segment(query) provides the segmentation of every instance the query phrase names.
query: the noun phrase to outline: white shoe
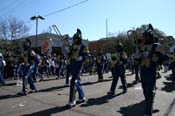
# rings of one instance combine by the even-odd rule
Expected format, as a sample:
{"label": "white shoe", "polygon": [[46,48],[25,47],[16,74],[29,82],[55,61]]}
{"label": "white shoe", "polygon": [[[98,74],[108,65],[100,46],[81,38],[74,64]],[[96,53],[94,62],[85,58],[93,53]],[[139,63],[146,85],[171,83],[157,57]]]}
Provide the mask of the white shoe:
{"label": "white shoe", "polygon": [[68,102],[67,106],[70,107],[74,107],[76,104],[76,102],[74,101],[70,102]]}
{"label": "white shoe", "polygon": [[83,99],[79,99],[75,102],[78,103],[82,103],[86,101],[86,100],[85,96]]}
{"label": "white shoe", "polygon": [[65,84],[64,86],[69,87],[69,84]]}
{"label": "white shoe", "polygon": [[36,90],[32,90],[28,92],[30,93],[35,93],[39,91],[35,89]]}

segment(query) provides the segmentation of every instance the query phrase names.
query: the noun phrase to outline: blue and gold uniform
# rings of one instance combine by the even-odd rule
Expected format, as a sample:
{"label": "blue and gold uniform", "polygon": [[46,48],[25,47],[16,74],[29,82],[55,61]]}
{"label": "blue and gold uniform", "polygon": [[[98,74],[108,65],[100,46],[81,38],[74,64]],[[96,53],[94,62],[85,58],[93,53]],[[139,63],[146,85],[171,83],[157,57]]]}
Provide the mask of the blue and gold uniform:
{"label": "blue and gold uniform", "polygon": [[70,60],[70,57],[66,56],[66,80],[65,84],[66,86],[69,85],[69,78],[71,74]]}
{"label": "blue and gold uniform", "polygon": [[5,81],[3,75],[3,69],[4,65],[3,56],[1,52],[0,55],[0,85],[5,85]]}
{"label": "blue and gold uniform", "polygon": [[112,56],[112,65],[111,70],[113,79],[112,82],[110,90],[107,94],[110,95],[114,95],[115,93],[115,89],[117,85],[119,77],[120,77],[122,84],[123,89],[123,93],[126,93],[127,91],[127,85],[125,75],[125,66],[127,62],[127,55],[123,48],[122,44],[118,44],[116,47],[116,51],[117,51],[115,54],[115,56]]}
{"label": "blue and gold uniform", "polygon": [[144,111],[145,115],[150,116],[152,116],[153,98],[154,100],[155,90],[156,78],[157,66],[161,64],[164,60],[163,50],[161,46],[158,42],[158,39],[151,33],[153,30],[150,31],[146,30],[143,34],[143,44],[140,45],[140,62],[141,60],[140,67],[140,73],[141,81],[143,92],[145,99],[145,109]]}
{"label": "blue and gold uniform", "polygon": [[102,52],[103,51],[99,50],[97,55],[96,58],[97,71],[98,77],[98,81],[102,81],[103,79],[103,74],[105,62],[106,61],[105,57]]}
{"label": "blue and gold uniform", "polygon": [[27,39],[24,44],[23,46],[24,48],[24,52],[22,56],[24,61],[24,65],[23,74],[24,78],[23,76],[23,83],[22,94],[25,95],[26,93],[26,89],[25,91],[26,87],[25,88],[26,84],[26,80],[27,81],[29,85],[31,90],[30,92],[37,92],[37,90],[34,84],[33,77],[34,76],[37,64],[39,64],[39,60],[37,56],[33,50],[31,50],[30,45],[31,47],[31,43],[29,39]]}
{"label": "blue and gold uniform", "polygon": [[135,53],[136,54],[132,54],[131,58],[132,58],[133,65],[133,69],[135,74],[135,79],[134,83],[140,82],[139,69],[140,71],[139,63],[140,65],[140,60],[139,56]]}
{"label": "blue and gold uniform", "polygon": [[170,68],[172,71],[172,76],[171,74],[172,78],[172,85],[174,85],[175,83],[175,48],[174,51],[171,53],[169,57],[170,61]]}
{"label": "blue and gold uniform", "polygon": [[70,83],[70,88],[69,99],[69,103],[66,105],[69,107],[71,107],[75,105],[76,103],[75,99],[76,93],[77,90],[79,95],[79,100],[76,102],[84,102],[85,100],[85,96],[84,92],[80,83],[81,81],[80,77],[81,75],[82,68],[83,62],[85,58],[85,57],[88,53],[88,49],[81,43],[81,34],[80,30],[77,29],[77,33],[75,35],[74,33],[73,40],[73,45],[71,46],[70,55],[69,53],[70,61],[70,65],[72,77]]}

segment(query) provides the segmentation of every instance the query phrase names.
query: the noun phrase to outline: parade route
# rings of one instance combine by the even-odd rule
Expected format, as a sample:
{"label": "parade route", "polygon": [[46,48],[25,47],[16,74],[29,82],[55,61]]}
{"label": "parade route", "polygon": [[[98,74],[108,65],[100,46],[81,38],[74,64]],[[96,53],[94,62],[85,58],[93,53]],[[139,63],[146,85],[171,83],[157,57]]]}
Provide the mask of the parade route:
{"label": "parade route", "polygon": [[[16,94],[21,91],[21,87],[16,85],[16,80],[7,80],[7,86],[0,86],[0,116],[143,116],[144,99],[142,91],[141,84],[139,83],[133,83],[134,79],[134,75],[130,75],[130,72],[126,72],[127,77],[126,77],[128,85],[128,92],[123,95],[121,85],[120,79],[116,89],[116,95],[112,96],[108,96],[107,93],[109,90],[111,83],[111,73],[104,74],[104,81],[100,82],[97,82],[97,75],[91,75],[85,74],[81,77],[82,79],[82,85],[85,92],[87,98],[86,102],[79,104],[69,110],[66,106],[69,96],[69,87],[65,86],[65,79],[61,79],[57,80],[55,78],[57,77],[44,78],[44,81],[38,82],[36,84],[38,91],[37,93],[28,94],[25,96],[20,96]],[[171,86],[171,82],[169,77],[170,72],[165,73],[161,73],[162,78],[158,79],[156,89],[156,94],[154,102],[154,110],[153,116],[174,116],[175,112],[175,87]]]}

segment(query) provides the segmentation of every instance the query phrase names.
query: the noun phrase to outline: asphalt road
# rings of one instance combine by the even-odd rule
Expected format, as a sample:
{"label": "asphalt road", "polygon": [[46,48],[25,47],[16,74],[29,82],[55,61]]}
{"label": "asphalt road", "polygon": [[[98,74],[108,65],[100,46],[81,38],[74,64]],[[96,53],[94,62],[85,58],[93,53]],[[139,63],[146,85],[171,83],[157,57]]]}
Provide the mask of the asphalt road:
{"label": "asphalt road", "polygon": [[[6,86],[0,86],[0,116],[143,116],[144,99],[140,83],[137,84],[133,83],[134,79],[134,75],[130,75],[130,71],[125,74],[127,75],[128,91],[126,94],[122,94],[121,81],[120,83],[120,79],[116,88],[116,95],[112,97],[107,96],[107,91],[108,93],[111,83],[111,73],[104,74],[104,82],[97,82],[97,75],[91,75],[85,74],[81,77],[82,81],[83,88],[85,92],[87,100],[84,103],[78,104],[74,107],[70,109],[66,108],[65,104],[66,105],[68,101],[69,95],[69,87],[64,87],[65,79],[61,79],[57,80],[53,76],[49,78],[46,77],[44,81],[39,82],[35,83],[39,92],[26,95],[27,96],[18,96],[17,93],[21,91],[21,87],[16,85],[16,80],[6,80],[7,84]],[[169,75],[171,73],[170,71],[166,73],[161,73],[162,78],[157,80],[157,85],[156,94],[154,102],[154,111],[153,116],[175,116],[175,87],[172,87]]]}

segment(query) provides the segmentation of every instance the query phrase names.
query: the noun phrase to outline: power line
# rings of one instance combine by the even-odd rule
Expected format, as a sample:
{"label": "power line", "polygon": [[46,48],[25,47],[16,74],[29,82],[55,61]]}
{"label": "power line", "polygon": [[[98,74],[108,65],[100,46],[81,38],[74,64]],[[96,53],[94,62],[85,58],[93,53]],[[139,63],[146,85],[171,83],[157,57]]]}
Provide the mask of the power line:
{"label": "power line", "polygon": [[[16,11],[20,9],[19,8],[25,7],[29,5],[32,1],[33,0],[24,1],[20,1],[20,0],[17,2],[14,1],[9,4],[11,4],[11,8],[4,12],[3,13],[3,14],[7,14],[11,12],[14,12],[16,9]],[[59,10],[49,13],[45,15],[42,16],[47,17],[55,14],[61,12],[65,10],[67,10],[73,7],[75,7],[88,1],[89,0],[85,0],[81,1],[69,6]],[[29,23],[32,21],[30,20],[26,21],[23,22],[25,23]],[[7,8],[5,5],[6,9],[7,9]]]}
{"label": "power line", "polygon": [[16,2],[16,0],[11,0],[13,1],[6,1],[4,5],[2,4],[1,3],[2,6],[0,10],[1,10],[1,13],[0,13],[2,16],[6,13],[8,13],[10,8],[13,7],[13,6]]}
{"label": "power line", "polygon": [[64,8],[53,12],[48,14],[44,15],[44,17],[50,16],[63,11],[71,8],[79,5],[84,3],[88,1],[89,0],[85,0],[80,2],[79,2],[70,6]]}
{"label": "power line", "polygon": [[[79,5],[84,3],[88,1],[89,0],[85,0],[80,2],[79,2],[75,4],[69,6],[59,10],[49,13],[45,15],[42,16],[47,17],[55,14],[63,11],[71,8]],[[26,22],[28,23],[32,21],[30,20],[28,21]]]}
{"label": "power line", "polygon": [[[33,0],[29,0],[25,1],[21,0],[20,2],[20,0],[16,1],[15,0],[10,2],[7,4],[6,2],[6,6],[3,7],[7,10],[4,10],[6,11],[2,10],[3,11],[5,12],[2,12],[2,15],[5,14],[3,15],[7,14],[17,11],[19,11],[25,7],[28,7],[30,5],[32,5],[30,4],[34,1]],[[24,23],[29,23],[32,21],[30,20],[26,20],[28,21],[24,21]]]}
{"label": "power line", "polygon": [[24,0],[20,1],[21,0],[15,1],[16,0],[12,1],[9,5],[8,3],[8,6],[4,6],[5,8],[5,10],[1,10],[4,12],[2,12],[2,16],[6,14],[8,14],[11,13],[9,14],[16,12],[14,11],[19,11],[19,9],[21,9],[25,7],[31,3],[32,1],[33,0],[23,1]]}

